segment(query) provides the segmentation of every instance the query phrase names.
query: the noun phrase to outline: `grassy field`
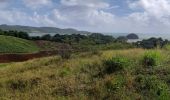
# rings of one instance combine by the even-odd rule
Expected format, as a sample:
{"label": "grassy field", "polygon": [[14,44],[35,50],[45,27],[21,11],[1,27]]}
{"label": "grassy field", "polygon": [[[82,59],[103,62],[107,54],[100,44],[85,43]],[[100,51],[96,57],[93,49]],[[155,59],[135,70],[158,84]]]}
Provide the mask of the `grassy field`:
{"label": "grassy field", "polygon": [[39,51],[39,49],[36,45],[36,44],[30,41],[22,39],[9,36],[4,36],[0,35],[0,53],[30,53]]}
{"label": "grassy field", "polygon": [[73,55],[70,59],[63,59],[59,56],[37,59],[31,60],[26,62],[9,64],[4,67],[1,64],[0,73],[0,99],[3,100],[13,99],[14,100],[115,100],[168,100],[170,97],[170,59],[170,52],[166,50],[149,50],[151,51],[140,49],[132,49],[128,50],[120,50],[106,51],[100,52],[93,54],[90,52]]}

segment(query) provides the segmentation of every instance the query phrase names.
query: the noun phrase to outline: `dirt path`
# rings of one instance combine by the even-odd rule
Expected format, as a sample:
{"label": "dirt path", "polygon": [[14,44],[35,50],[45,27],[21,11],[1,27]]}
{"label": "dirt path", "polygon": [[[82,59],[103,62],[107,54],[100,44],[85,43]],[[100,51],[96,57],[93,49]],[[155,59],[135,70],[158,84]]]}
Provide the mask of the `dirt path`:
{"label": "dirt path", "polygon": [[4,63],[15,62],[19,62],[26,61],[30,59],[37,58],[45,57],[55,55],[57,55],[59,51],[42,51],[38,53],[28,54],[0,54],[0,63]]}

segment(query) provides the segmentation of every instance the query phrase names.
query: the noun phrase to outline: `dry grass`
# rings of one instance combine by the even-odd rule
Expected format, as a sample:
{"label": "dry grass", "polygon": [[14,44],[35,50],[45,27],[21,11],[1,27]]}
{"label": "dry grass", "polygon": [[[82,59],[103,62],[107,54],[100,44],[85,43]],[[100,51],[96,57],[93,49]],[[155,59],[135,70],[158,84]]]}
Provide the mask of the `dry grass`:
{"label": "dry grass", "polygon": [[[0,99],[5,100],[11,99],[14,100],[57,100],[55,99],[62,100],[88,100],[88,99],[92,100],[109,99],[113,100],[114,99],[128,100],[137,99],[145,99],[144,94],[136,90],[134,86],[135,79],[138,75],[136,71],[139,70],[141,71],[140,74],[145,75],[146,71],[140,70],[141,65],[138,63],[141,56],[147,50],[139,49],[131,49],[129,50],[123,50],[105,51],[100,55],[90,55],[89,53],[85,54],[73,55],[71,59],[63,59],[57,56],[53,57],[44,58],[31,60],[26,62],[18,63],[14,63],[0,68]],[[123,71],[116,72],[112,74],[108,75],[102,72],[103,66],[103,60],[110,58],[114,56],[119,56],[117,55],[126,56],[132,61],[130,67]],[[164,73],[169,73],[170,71],[166,71],[163,67],[154,70],[153,74],[159,76],[158,79],[164,77],[165,81],[167,80],[168,76],[162,75],[161,77],[156,71],[164,71]],[[169,52],[164,52],[163,55],[165,55]]]}

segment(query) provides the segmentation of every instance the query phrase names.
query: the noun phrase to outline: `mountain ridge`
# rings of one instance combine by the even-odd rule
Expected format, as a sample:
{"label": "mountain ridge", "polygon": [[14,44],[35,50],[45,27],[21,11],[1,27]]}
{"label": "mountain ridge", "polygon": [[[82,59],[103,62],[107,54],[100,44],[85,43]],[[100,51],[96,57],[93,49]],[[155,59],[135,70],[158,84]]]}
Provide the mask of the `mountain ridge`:
{"label": "mountain ridge", "polygon": [[37,27],[29,26],[15,25],[10,25],[2,24],[1,26],[0,24],[0,29],[6,31],[12,30],[21,31],[29,33],[46,33],[51,34],[49,33],[64,34],[82,34],[87,35],[91,33],[92,32],[85,31],[81,31],[71,28],[65,28],[65,29],[54,27]]}

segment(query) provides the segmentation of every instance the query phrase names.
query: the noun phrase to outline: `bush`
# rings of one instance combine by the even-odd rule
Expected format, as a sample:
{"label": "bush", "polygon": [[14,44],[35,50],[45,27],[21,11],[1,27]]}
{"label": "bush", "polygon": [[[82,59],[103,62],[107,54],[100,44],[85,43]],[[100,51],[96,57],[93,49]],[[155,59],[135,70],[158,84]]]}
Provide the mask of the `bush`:
{"label": "bush", "polygon": [[63,59],[69,59],[71,57],[72,49],[69,45],[64,45],[60,47],[58,53]]}
{"label": "bush", "polygon": [[108,80],[106,80],[105,85],[106,88],[108,92],[110,92],[115,93],[119,91],[117,90],[121,90],[121,87],[122,89],[125,84],[126,78],[125,77],[121,75],[117,75],[117,76]]}
{"label": "bush", "polygon": [[143,56],[142,59],[142,63],[143,65],[148,67],[150,66],[154,67],[152,66],[157,66],[160,62],[161,57],[160,52],[152,51],[148,51],[150,52],[146,52]]}
{"label": "bush", "polygon": [[101,52],[100,52],[98,48],[91,48],[90,53],[91,51],[91,55],[97,55],[99,56],[103,53]]}
{"label": "bush", "polygon": [[60,55],[62,59],[69,59],[71,56],[71,51],[67,50],[61,50],[59,51],[59,55]]}
{"label": "bush", "polygon": [[129,60],[127,58],[123,57],[114,57],[108,60],[106,60],[105,59],[104,64],[106,68],[105,72],[106,70],[106,73],[110,74],[116,71],[118,71],[122,70],[129,65]]}
{"label": "bush", "polygon": [[170,98],[169,91],[167,84],[160,80],[155,76],[150,76],[138,75],[135,80],[135,86],[137,90],[137,92],[138,92],[143,95],[144,98],[149,98],[155,100],[156,98],[160,98],[157,100],[168,100],[169,96]]}

